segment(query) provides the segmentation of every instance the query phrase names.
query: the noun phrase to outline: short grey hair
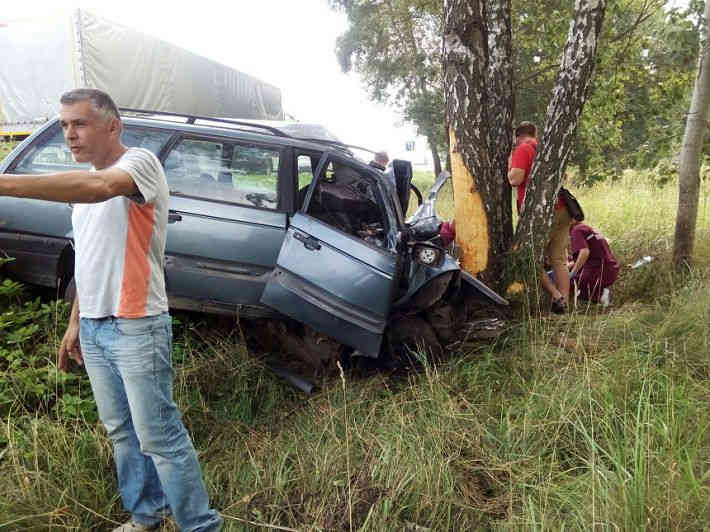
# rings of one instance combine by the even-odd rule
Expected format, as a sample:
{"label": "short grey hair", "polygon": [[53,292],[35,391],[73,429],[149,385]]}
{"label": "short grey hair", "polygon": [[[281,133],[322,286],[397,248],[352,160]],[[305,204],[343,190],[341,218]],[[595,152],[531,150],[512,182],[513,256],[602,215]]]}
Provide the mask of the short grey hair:
{"label": "short grey hair", "polygon": [[386,151],[379,151],[374,154],[374,160],[379,163],[385,165],[389,162],[389,157]]}
{"label": "short grey hair", "polygon": [[120,120],[118,108],[112,98],[105,92],[98,89],[90,88],[79,88],[66,92],[61,96],[60,101],[61,105],[71,105],[85,101],[91,101],[97,111],[105,115],[106,118],[115,118]]}

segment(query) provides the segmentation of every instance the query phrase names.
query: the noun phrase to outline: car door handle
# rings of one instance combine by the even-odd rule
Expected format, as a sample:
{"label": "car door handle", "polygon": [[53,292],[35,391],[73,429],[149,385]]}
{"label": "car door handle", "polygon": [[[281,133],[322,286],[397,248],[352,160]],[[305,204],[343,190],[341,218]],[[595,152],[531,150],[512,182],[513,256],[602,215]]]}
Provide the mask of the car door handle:
{"label": "car door handle", "polygon": [[301,233],[295,232],[293,237],[295,238],[303,243],[305,248],[309,250],[317,250],[321,249],[321,245],[319,244],[317,239],[311,236],[308,236]]}
{"label": "car door handle", "polygon": [[169,211],[168,218],[168,222],[169,224],[179,222],[177,221],[182,221],[182,215],[181,215],[174,211]]}

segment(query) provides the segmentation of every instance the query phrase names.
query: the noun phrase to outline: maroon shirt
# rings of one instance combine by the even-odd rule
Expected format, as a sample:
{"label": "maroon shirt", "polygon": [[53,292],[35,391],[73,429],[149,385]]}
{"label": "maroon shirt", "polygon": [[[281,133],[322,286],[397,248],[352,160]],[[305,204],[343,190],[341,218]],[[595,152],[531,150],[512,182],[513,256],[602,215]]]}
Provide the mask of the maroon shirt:
{"label": "maroon shirt", "polygon": [[588,248],[590,253],[588,259],[577,274],[576,279],[581,298],[593,301],[598,301],[604,288],[611,286],[617,278],[619,273],[619,263],[613,255],[605,238],[588,225],[581,223],[577,223],[570,229],[571,237],[571,248],[573,256],[576,259],[581,249]]}
{"label": "maroon shirt", "polygon": [[618,265],[618,262],[612,253],[606,240],[602,235],[594,231],[594,229],[583,223],[578,223],[573,226],[570,232],[572,256],[576,259],[581,249],[585,248],[589,248],[590,252],[588,260],[585,264],[585,268],[588,267],[600,268],[605,262],[611,265]]}

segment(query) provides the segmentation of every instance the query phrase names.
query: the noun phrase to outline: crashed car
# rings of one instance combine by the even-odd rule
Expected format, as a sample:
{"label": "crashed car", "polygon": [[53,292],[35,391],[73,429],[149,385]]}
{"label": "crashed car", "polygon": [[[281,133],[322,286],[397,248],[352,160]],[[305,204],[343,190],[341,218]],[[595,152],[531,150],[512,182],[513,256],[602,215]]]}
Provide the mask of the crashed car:
{"label": "crashed car", "polygon": [[[355,157],[352,149],[329,137],[302,138],[297,127],[122,109],[124,144],[152,150],[163,164],[170,190],[170,197],[165,266],[166,285],[171,308],[248,318],[268,346],[317,368],[331,368],[342,356],[380,357],[419,341],[436,350],[454,339],[473,305],[506,305],[506,300],[461,269],[456,259],[441,245],[435,199],[447,176],[440,176],[415,214],[406,222],[404,216],[411,189],[412,167],[408,161],[395,160],[387,172],[381,172]],[[0,202],[0,252],[16,259],[5,266],[9,275],[21,281],[56,288],[59,295],[71,300],[74,292],[71,205],[46,201],[1,197]],[[18,145],[0,164],[2,173],[32,174],[87,168],[75,162],[65,145],[59,121],[55,118]]]}

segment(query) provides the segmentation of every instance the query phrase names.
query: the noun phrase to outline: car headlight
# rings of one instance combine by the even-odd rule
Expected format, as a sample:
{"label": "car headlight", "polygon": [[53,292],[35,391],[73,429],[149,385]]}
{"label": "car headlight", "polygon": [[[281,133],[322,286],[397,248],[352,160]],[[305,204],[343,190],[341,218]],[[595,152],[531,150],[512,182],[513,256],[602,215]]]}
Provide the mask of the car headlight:
{"label": "car headlight", "polygon": [[427,265],[433,265],[440,261],[441,255],[441,251],[436,248],[427,246],[417,246],[414,251],[414,255],[416,260],[421,263]]}

